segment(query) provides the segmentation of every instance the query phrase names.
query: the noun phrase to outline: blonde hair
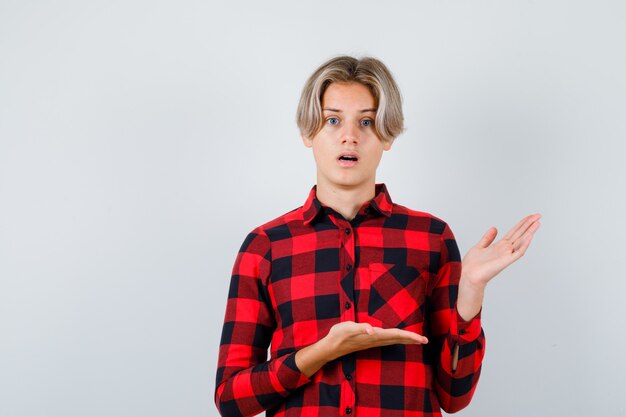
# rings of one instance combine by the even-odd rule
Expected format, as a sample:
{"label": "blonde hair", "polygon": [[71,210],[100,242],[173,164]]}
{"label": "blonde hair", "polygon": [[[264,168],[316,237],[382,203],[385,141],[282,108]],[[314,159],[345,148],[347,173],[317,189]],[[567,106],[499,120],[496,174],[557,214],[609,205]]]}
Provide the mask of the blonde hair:
{"label": "blonde hair", "polygon": [[296,121],[301,134],[305,137],[312,138],[322,129],[323,125],[322,107],[321,102],[324,94],[329,85],[334,82],[357,82],[367,86],[375,100],[377,108],[376,117],[374,125],[379,138],[384,142],[391,142],[404,131],[404,119],[402,109],[402,98],[397,85],[389,69],[378,59],[371,57],[364,57],[360,59],[345,55],[335,57],[322,64],[308,79],[303,89],[296,114]]}

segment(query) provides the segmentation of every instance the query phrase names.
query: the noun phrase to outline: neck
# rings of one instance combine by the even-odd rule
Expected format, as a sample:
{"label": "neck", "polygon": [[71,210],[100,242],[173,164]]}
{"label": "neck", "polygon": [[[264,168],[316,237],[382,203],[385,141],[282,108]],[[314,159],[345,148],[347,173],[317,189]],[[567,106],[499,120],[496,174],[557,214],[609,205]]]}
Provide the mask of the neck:
{"label": "neck", "polygon": [[329,185],[318,180],[316,191],[317,199],[324,205],[330,207],[342,215],[345,219],[349,221],[353,219],[364,204],[375,196],[375,182],[373,180],[361,186],[353,187],[344,187]]}

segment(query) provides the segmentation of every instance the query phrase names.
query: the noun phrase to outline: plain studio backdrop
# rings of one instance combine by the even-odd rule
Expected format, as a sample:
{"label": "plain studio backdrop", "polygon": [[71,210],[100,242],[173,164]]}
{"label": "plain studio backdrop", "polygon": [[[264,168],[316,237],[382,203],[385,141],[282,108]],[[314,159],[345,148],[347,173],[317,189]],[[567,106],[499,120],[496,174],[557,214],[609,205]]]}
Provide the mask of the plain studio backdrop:
{"label": "plain studio backdrop", "polygon": [[383,157],[376,182],[386,182],[394,202],[444,218],[455,232],[462,255],[493,225],[499,229],[498,239],[526,214],[542,212],[542,224],[525,256],[498,276],[488,287],[483,312],[487,346],[481,379],[472,403],[459,416],[626,416],[624,273],[622,269],[625,227],[626,7],[621,1],[230,1],[0,1],[0,413],[1,417],[217,416],[213,395],[218,346],[231,269],[242,240],[255,227],[303,204],[316,179],[313,153],[302,145],[294,119],[301,87],[317,65],[338,54],[373,55],[388,64],[402,91],[407,130]]}

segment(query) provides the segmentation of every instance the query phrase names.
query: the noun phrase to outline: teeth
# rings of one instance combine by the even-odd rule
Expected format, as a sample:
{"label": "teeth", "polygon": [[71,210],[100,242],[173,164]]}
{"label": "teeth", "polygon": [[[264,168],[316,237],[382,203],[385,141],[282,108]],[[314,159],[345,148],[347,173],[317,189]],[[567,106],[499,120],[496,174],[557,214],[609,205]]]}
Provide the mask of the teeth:
{"label": "teeth", "polygon": [[346,156],[342,156],[338,159],[349,160],[351,160],[356,161],[357,159],[358,158],[354,156],[344,155]]}

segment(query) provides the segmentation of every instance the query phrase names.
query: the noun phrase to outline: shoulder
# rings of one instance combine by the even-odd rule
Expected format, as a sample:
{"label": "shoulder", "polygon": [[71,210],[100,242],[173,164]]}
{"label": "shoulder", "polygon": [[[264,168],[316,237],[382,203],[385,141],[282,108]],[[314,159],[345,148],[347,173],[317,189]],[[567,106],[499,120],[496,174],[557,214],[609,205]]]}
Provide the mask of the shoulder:
{"label": "shoulder", "polygon": [[440,217],[424,211],[414,210],[394,203],[392,218],[396,215],[406,217],[406,233],[414,233],[416,238],[412,241],[417,241],[421,239],[427,238],[429,250],[442,253],[446,262],[451,261],[460,261],[461,259],[455,236],[447,222]]}
{"label": "shoulder", "polygon": [[419,229],[423,231],[427,231],[432,234],[441,235],[450,231],[448,223],[441,218],[428,212],[412,209],[400,204],[394,203],[393,204],[392,214],[390,219],[394,219],[394,217],[401,219],[405,219],[408,228],[413,229]]}
{"label": "shoulder", "polygon": [[259,225],[252,230],[250,234],[262,236],[270,242],[287,238],[294,236],[292,232],[295,228],[302,226],[303,220],[303,206],[300,206],[276,217]]}

